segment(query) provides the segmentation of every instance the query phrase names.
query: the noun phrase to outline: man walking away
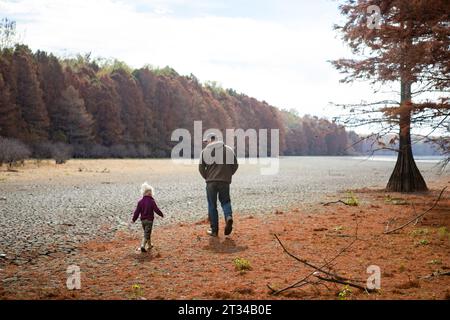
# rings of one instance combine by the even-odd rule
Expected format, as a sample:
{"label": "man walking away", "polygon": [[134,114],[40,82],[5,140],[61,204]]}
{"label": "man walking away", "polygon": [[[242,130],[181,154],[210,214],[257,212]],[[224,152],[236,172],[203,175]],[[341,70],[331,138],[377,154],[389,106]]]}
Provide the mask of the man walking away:
{"label": "man walking away", "polygon": [[234,151],[222,141],[217,141],[215,134],[209,134],[205,140],[207,144],[206,148],[202,151],[200,158],[199,171],[202,176],[206,181],[206,189],[208,205],[208,212],[211,228],[207,233],[214,237],[218,237],[219,222],[217,206],[217,199],[218,197],[224,214],[225,222],[225,227],[224,234],[227,236],[231,234],[233,229],[233,219],[230,195],[230,185],[232,181],[232,177],[236,172],[238,168],[238,162]]}

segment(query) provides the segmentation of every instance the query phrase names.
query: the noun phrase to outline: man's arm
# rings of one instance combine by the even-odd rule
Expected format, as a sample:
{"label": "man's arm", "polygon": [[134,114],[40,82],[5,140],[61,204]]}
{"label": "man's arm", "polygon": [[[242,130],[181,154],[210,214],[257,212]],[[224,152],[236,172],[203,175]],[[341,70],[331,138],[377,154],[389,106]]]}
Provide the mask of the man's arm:
{"label": "man's arm", "polygon": [[203,178],[206,180],[206,164],[203,158],[203,151],[200,156],[199,171]]}

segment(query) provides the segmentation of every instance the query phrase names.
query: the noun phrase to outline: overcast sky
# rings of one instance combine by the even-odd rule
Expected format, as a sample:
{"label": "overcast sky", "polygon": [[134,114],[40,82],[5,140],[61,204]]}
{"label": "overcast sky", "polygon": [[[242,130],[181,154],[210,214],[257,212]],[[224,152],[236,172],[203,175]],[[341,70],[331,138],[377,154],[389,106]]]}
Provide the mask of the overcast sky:
{"label": "overcast sky", "polygon": [[147,64],[158,66],[171,66],[181,74],[195,74],[201,81],[212,80],[218,81],[223,87],[232,88],[280,108],[295,109],[301,114],[309,114],[331,118],[339,112],[328,105],[330,101],[340,103],[381,100],[390,94],[378,93],[375,97],[369,84],[344,85],[339,83],[341,76],[331,65],[328,60],[349,56],[349,52],[333,29],[333,24],[343,21],[338,11],[338,2],[330,0],[311,1],[294,0],[252,1],[234,0],[134,0],[130,1],[106,0],[0,0],[0,16],[16,20],[24,42],[34,50],[41,49],[62,56],[92,52],[92,56],[121,59],[133,67],[141,67]]}

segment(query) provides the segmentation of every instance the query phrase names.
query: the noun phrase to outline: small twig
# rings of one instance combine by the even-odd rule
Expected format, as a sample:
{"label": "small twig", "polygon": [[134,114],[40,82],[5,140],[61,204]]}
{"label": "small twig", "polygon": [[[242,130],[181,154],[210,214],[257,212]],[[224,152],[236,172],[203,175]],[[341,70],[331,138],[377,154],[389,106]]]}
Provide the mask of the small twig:
{"label": "small twig", "polygon": [[386,233],[389,229],[390,223],[394,221],[394,218],[390,218],[387,223],[385,230]]}
{"label": "small twig", "polygon": [[409,225],[415,221],[419,220],[421,218],[427,213],[434,209],[437,205],[441,198],[444,192],[447,188],[448,187],[444,187],[441,191],[438,198],[437,198],[432,207],[431,207],[424,212],[415,217],[399,227],[389,231],[385,231],[384,234],[390,234],[404,228]]}
{"label": "small twig", "polygon": [[344,281],[337,279],[331,278],[327,278],[323,277],[318,274],[314,274],[315,277],[321,280],[328,282],[336,283],[346,285],[359,289],[363,291],[371,292],[375,292],[377,290],[375,289],[370,289],[348,281]]}
{"label": "small twig", "polygon": [[428,279],[440,276],[450,276],[450,271],[446,272],[434,272],[430,275],[422,277],[420,278],[423,279]]}
{"label": "small twig", "polygon": [[[415,216],[417,216],[417,213],[416,208],[414,202],[411,202],[411,204],[413,208]],[[420,218],[417,218],[417,219],[414,224],[415,227],[419,222]]]}
{"label": "small twig", "polygon": [[342,200],[338,200],[336,201],[328,202],[323,204],[323,206],[327,206],[331,204],[334,204],[341,203],[345,205],[349,206],[349,204]]}

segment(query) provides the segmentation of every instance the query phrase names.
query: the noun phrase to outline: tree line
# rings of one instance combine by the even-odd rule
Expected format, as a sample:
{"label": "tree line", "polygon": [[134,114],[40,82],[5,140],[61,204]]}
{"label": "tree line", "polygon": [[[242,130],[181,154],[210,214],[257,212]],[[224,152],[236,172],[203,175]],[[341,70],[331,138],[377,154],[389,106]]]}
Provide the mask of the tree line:
{"label": "tree line", "polygon": [[36,157],[50,157],[63,149],[75,157],[87,158],[122,157],[168,157],[175,142],[170,141],[172,131],[178,128],[185,128],[193,132],[194,121],[203,120],[203,128],[216,128],[224,131],[228,128],[280,129],[280,151],[286,155],[342,155],[352,151],[347,145],[356,139],[354,133],[346,131],[344,127],[323,119],[309,116],[301,117],[294,112],[282,111],[268,104],[231,89],[225,89],[213,82],[200,83],[194,75],[182,76],[170,67],[162,68],[145,67],[138,69],[132,69],[124,63],[116,60],[93,59],[88,55],[79,55],[75,58],[62,59],[42,51],[33,52],[25,44],[0,49],[0,136],[20,141],[29,147],[31,154]]}

